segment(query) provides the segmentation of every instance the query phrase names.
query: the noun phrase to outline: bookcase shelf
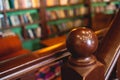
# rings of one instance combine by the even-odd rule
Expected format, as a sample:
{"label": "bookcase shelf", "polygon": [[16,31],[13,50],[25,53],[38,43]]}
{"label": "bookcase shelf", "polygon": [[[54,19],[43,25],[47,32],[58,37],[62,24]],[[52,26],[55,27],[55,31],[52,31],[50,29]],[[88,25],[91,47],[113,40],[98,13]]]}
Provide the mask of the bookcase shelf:
{"label": "bookcase shelf", "polygon": [[77,4],[71,5],[73,4],[69,5],[59,6],[60,5],[56,6],[48,7],[46,9],[47,11],[58,10],[64,10],[68,9],[66,10],[71,9],[82,7],[85,5],[81,3],[82,4]]}
{"label": "bookcase shelf", "polygon": [[[46,8],[45,12],[47,15],[45,16],[48,16],[46,20],[46,25],[48,28],[47,27],[48,31],[48,37],[55,36],[64,35],[72,29],[79,26],[80,27],[81,25],[82,27],[84,23],[83,23],[86,18],[88,21],[89,22],[85,25],[89,25],[90,23],[89,24],[90,16],[89,11],[90,11],[88,7],[89,7],[89,4],[85,1],[81,1],[77,0],[79,1],[76,0],[76,2],[72,0],[65,0],[67,1],[67,5],[66,3],[64,4],[62,4],[63,2],[60,3],[60,1],[58,5],[58,2],[56,6],[56,4],[51,6],[45,5],[45,10]],[[49,2],[49,0],[47,0],[46,0],[46,3]],[[77,22],[77,26],[73,24],[76,24]]]}
{"label": "bookcase shelf", "polygon": [[[102,13],[107,14],[113,14],[115,11],[117,6],[119,6],[120,5],[120,1],[119,0],[115,0],[113,1],[107,1],[93,2],[91,3],[91,7],[96,8],[101,8],[102,12]],[[111,7],[110,8],[110,6],[111,6]],[[118,8],[119,8],[120,7],[118,7]],[[112,10],[112,8],[113,8],[113,9]]]}
{"label": "bookcase shelf", "polygon": [[83,15],[85,16],[80,16],[68,17],[59,19],[53,20],[48,21],[47,24],[50,25],[59,24],[65,22],[72,21],[76,19],[88,18],[87,17],[87,15]]}
{"label": "bookcase shelf", "polygon": [[29,10],[31,12],[30,10],[36,10],[40,8],[25,8],[23,9],[13,9],[7,10],[3,10],[1,11],[0,9],[0,13],[9,12],[13,12],[20,11],[20,12],[24,11],[24,12]]}
{"label": "bookcase shelf", "polygon": [[100,6],[106,6],[107,5],[106,2],[94,2],[90,5],[93,7]]}
{"label": "bookcase shelf", "polygon": [[[32,50],[38,49],[38,46],[40,49],[41,45],[39,44],[42,38],[43,39],[47,39],[51,37],[57,36],[58,38],[61,35],[63,35],[70,31],[71,29],[75,27],[82,26],[91,26],[91,14],[93,15],[97,13],[93,12],[92,12],[91,8],[101,7],[105,7],[108,6],[108,3],[112,3],[119,6],[120,2],[119,0],[115,0],[108,2],[103,2],[105,1],[99,2],[91,2],[91,0],[78,0],[78,1],[78,3],[73,3],[77,1],[77,0],[64,0],[67,3],[65,4],[61,4],[64,3],[63,0],[46,0],[39,0],[40,6],[38,7],[30,7],[26,8],[18,7],[20,8],[15,8],[16,5],[13,6],[15,7],[11,7],[10,5],[10,9],[3,9],[2,11],[0,6],[0,15],[1,13],[4,17],[6,21],[9,18],[7,17],[16,16],[20,19],[20,24],[18,25],[7,25],[4,27],[0,27],[0,31],[3,31],[9,29],[13,32],[15,32],[21,39],[23,43],[24,48],[26,48]],[[40,27],[41,29],[41,37],[37,38],[38,37],[34,38],[30,39],[31,38],[23,38],[27,36],[28,37],[26,34],[28,31],[29,30],[33,30],[38,28]],[[33,16],[31,16],[33,20],[32,22],[29,21],[27,22],[26,23],[24,19],[21,18],[25,15],[29,13],[30,15],[33,14]],[[56,16],[57,15],[55,19],[53,18],[49,19],[49,17],[47,13],[49,13],[51,14],[51,12],[55,12]],[[62,15],[59,12],[56,11],[64,11],[66,13],[64,18],[58,15]],[[102,12],[105,14],[113,14],[113,11],[110,10]],[[57,5],[48,6],[47,4],[51,3],[52,1],[54,2],[55,4],[57,1]],[[85,14],[81,13],[82,15],[79,14],[79,12],[83,12],[86,11],[86,13]],[[72,27],[71,28],[71,24],[73,21],[73,24],[78,24],[76,25],[72,25]],[[64,28],[67,30],[62,30],[60,29]],[[28,1],[30,0],[24,0],[24,2]],[[33,48],[33,47],[35,44],[36,48]],[[53,14],[51,15],[49,15],[54,17],[53,15]],[[22,0],[17,0],[19,1],[17,2],[21,1]],[[74,15],[71,16],[71,14],[74,14]],[[16,0],[14,0],[12,1],[18,1]],[[3,1],[3,0],[0,1],[0,2]],[[37,0],[36,0],[34,1],[39,1]],[[81,10],[81,11],[79,10],[80,8]],[[68,29],[66,28],[67,26],[68,28]],[[61,26],[64,25],[66,26]],[[10,0],[11,2],[12,0]],[[35,0],[31,0],[33,1]],[[71,12],[72,10],[72,13]]]}
{"label": "bookcase shelf", "polygon": [[[98,14],[101,15],[101,19],[100,17],[101,20],[103,16],[103,19],[106,17],[111,15],[111,20],[113,18],[113,14],[115,14],[116,13],[118,8],[120,8],[119,5],[120,7],[120,1],[118,0],[111,0],[113,1],[110,0],[108,1],[102,1],[92,2],[91,0],[91,4],[92,10],[91,8],[92,17],[94,17],[94,16]],[[94,19],[95,18],[93,18],[93,19]],[[99,21],[99,20],[98,19],[98,21]],[[100,20],[100,22],[101,22],[101,21]],[[96,24],[96,23],[95,22],[95,24]],[[105,23],[104,22],[104,24],[105,24]],[[93,26],[93,25],[92,24],[92,26]]]}
{"label": "bookcase shelf", "polygon": [[[39,32],[37,35],[37,29],[39,29],[39,31],[42,31],[41,28],[42,30],[41,21],[41,10],[40,10],[41,8],[40,3],[41,5],[40,1],[42,0],[22,0],[24,1],[20,0],[0,0],[0,15],[3,17],[0,17],[0,32],[4,33],[3,34],[3,36],[6,31],[10,31],[14,33],[19,36],[22,42],[23,47],[30,50],[35,50],[41,47],[39,44],[41,37],[40,35],[42,35],[41,32]],[[35,45],[33,48],[33,44],[34,46],[36,43],[36,46],[39,46],[35,48]],[[34,34],[34,38],[33,36]]]}
{"label": "bookcase shelf", "polygon": [[111,2],[111,3],[116,4],[120,4],[120,1],[112,1],[108,2],[92,2],[91,6],[93,7],[102,6],[107,6],[107,4]]}
{"label": "bookcase shelf", "polygon": [[26,13],[37,13],[39,11],[35,9],[26,10],[28,9],[25,10],[21,11],[23,10],[13,11],[15,12],[10,11],[6,13],[7,16],[18,15],[22,15]]}
{"label": "bookcase shelf", "polygon": [[[104,1],[96,0],[97,1],[93,0],[93,3],[91,0],[91,6],[92,10],[91,8],[92,18],[92,25],[94,30],[97,30],[107,27],[108,23],[109,21],[110,23],[110,19],[111,21],[114,17],[114,13],[115,15],[118,10],[119,7],[120,9],[119,5],[120,7],[120,0],[102,0]],[[100,16],[97,16],[98,15]]]}
{"label": "bookcase shelf", "polygon": [[[40,24],[40,21],[36,22],[26,24],[22,24],[15,26],[9,26],[1,28],[0,30],[4,30],[8,29],[21,27],[22,25],[26,26],[31,26],[31,25],[36,28],[36,27],[32,25],[39,24]],[[30,27],[30,28],[31,28],[32,27]]]}
{"label": "bookcase shelf", "polygon": [[9,29],[21,27],[21,25],[16,25],[18,26],[12,26],[2,27],[0,30],[4,30]]}
{"label": "bookcase shelf", "polygon": [[[53,11],[53,15],[54,13],[54,12],[62,10],[70,10],[78,8],[86,7],[88,12],[86,15],[76,15],[78,16],[74,15],[73,17],[69,17],[67,16],[63,18],[57,17],[58,18],[48,19],[48,18],[44,21],[46,21],[46,26],[48,26],[47,30],[48,29],[49,29],[48,34],[50,37],[59,36],[59,34],[63,34],[71,30],[69,30],[69,29],[65,31],[61,32],[56,32],[52,34],[51,33],[49,34],[50,29],[52,33],[52,31],[51,27],[56,27],[58,28],[59,25],[69,22],[77,20],[80,20],[85,21],[79,26],[92,26],[92,22],[90,21],[92,21],[92,17],[95,17],[92,15],[96,15],[96,13],[94,12],[92,12],[92,8],[100,7],[104,7],[105,9],[106,5],[107,7],[109,3],[111,3],[115,5],[120,5],[120,1],[118,0],[108,1],[110,2],[100,1],[100,0],[97,2],[92,2],[92,0],[87,0],[89,1],[85,0],[87,1],[82,1],[82,3],[73,4],[67,3],[67,5],[61,5],[57,3],[57,6],[56,4],[52,6],[49,6],[45,5],[44,8],[45,6],[45,11],[48,12],[48,13]],[[101,13],[106,14],[110,15],[108,14],[114,14],[114,12],[108,9],[109,10],[105,10]],[[67,0],[68,2],[73,0]],[[49,1],[47,0],[44,1],[47,3],[46,1]],[[50,17],[47,15],[46,15],[46,16]],[[87,22],[88,24],[85,23]],[[54,32],[54,28],[53,29]]]}
{"label": "bookcase shelf", "polygon": [[42,46],[40,44],[41,39],[40,38],[37,38],[33,39],[28,39],[22,42],[23,43],[23,47],[30,50],[36,50],[42,48]]}
{"label": "bookcase shelf", "polygon": [[35,23],[25,25],[26,27],[25,28],[27,29],[36,28],[40,25],[38,23],[40,22],[37,22]]}

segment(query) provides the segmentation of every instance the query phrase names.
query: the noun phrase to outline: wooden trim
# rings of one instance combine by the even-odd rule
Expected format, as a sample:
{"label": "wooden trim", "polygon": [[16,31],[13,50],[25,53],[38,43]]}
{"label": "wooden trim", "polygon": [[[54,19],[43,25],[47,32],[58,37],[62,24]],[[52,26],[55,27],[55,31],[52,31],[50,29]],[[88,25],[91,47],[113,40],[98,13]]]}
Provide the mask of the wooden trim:
{"label": "wooden trim", "polygon": [[110,29],[107,33],[105,38],[104,38],[100,47],[98,50],[97,54],[96,55],[99,60],[103,63],[105,64],[106,68],[105,76],[105,80],[109,80],[108,79],[110,75],[112,69],[113,71],[113,68],[117,62],[118,57],[120,53],[119,54],[120,42],[120,19],[119,21],[120,17],[120,8],[118,13],[112,22],[111,24],[110,22],[110,26],[109,24]]}
{"label": "wooden trim", "polygon": [[[31,53],[29,53],[25,55],[20,56],[10,59],[0,62],[0,67],[1,65],[0,72],[1,72],[0,75],[0,79],[9,79],[7,78],[12,79],[14,77],[19,77],[17,76],[23,75],[23,73],[26,73],[33,69],[36,69],[43,66],[49,64],[47,63],[51,63],[62,59],[66,57],[70,56],[70,54],[67,50],[66,48],[65,41],[58,43],[55,45],[51,46],[35,51]],[[9,67],[8,65],[9,63]],[[21,72],[22,71],[22,74]]]}

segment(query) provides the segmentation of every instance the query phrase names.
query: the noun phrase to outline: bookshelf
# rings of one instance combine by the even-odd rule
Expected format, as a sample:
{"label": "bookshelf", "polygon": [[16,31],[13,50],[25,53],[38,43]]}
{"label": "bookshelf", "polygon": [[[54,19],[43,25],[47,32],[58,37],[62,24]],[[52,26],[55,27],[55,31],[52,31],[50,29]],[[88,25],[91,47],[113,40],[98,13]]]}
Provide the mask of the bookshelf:
{"label": "bookshelf", "polygon": [[[34,0],[0,0],[0,35],[1,33],[1,32],[5,32],[6,30],[10,30],[19,36],[23,43],[23,47],[28,49],[33,50],[41,48],[40,42],[46,40],[50,38],[58,37],[64,35],[65,35],[72,29],[76,27],[86,27],[93,28],[92,25],[92,19],[97,13],[101,13],[109,15],[109,14],[113,14],[117,11],[115,10],[120,7],[120,1],[118,0],[76,0]],[[111,5],[115,7],[111,8],[110,7]],[[38,31],[39,34],[35,33]]]}
{"label": "bookshelf", "polygon": [[117,10],[116,9],[120,7],[120,1],[118,0],[111,0],[113,1],[109,0],[105,0],[101,1],[97,0],[94,1],[94,0],[91,1],[92,5],[91,3],[92,9],[93,14],[94,13],[98,13],[111,14],[115,14],[113,13]]}
{"label": "bookshelf", "polygon": [[[104,28],[108,26],[110,21],[114,18],[114,16],[118,10],[119,7],[120,9],[120,0],[91,0],[91,6],[92,20],[92,25],[94,30],[98,30]],[[97,16],[98,15],[100,16]]]}
{"label": "bookshelf", "polygon": [[40,8],[41,10],[40,4],[40,0],[0,0],[0,17],[1,15],[0,20],[0,31],[4,36],[4,32],[5,34],[7,30],[8,31],[12,33],[12,32],[19,36],[23,44],[23,47],[30,50],[35,50],[40,48],[39,42],[42,36],[42,35],[41,31],[42,33],[41,19],[40,17],[41,13]]}
{"label": "bookshelf", "polygon": [[[92,28],[94,30],[95,30],[100,29],[105,27],[106,26],[102,25],[98,28],[96,29],[96,26],[100,26],[98,25],[103,23],[101,23],[94,25],[93,24],[93,18],[95,18],[94,21],[96,22],[97,17],[96,19],[95,15],[99,14],[101,18],[106,18],[107,18],[107,21],[108,21],[108,18],[114,17],[113,16],[117,10],[120,6],[120,1],[118,0],[111,0],[113,1],[109,0],[63,0],[65,1],[59,0],[44,0],[45,17],[46,15],[47,17],[45,19],[45,25],[47,30],[45,31],[48,33],[47,36],[49,38],[53,37],[57,37],[65,34],[71,30],[72,28],[79,27],[79,26],[82,27],[82,26]],[[105,16],[101,16],[101,14],[103,15]],[[43,43],[46,41],[42,41]],[[105,21],[105,25],[106,23],[106,21]],[[111,6],[112,8],[109,7]],[[95,27],[91,27],[94,26],[95,26]],[[48,45],[50,44],[45,44]],[[106,20],[106,19],[105,19],[103,20]],[[62,15],[59,15],[60,14]]]}
{"label": "bookshelf", "polygon": [[90,13],[91,13],[89,9],[90,4],[88,4],[90,3],[84,0],[63,0],[65,1],[59,0],[46,0],[44,1],[45,5],[45,8],[46,12],[45,10],[46,18],[46,26],[48,30],[48,34],[47,37],[49,38],[53,37],[57,37],[65,34],[71,30],[72,29],[76,27],[81,27],[79,26],[84,27],[82,26],[86,27],[90,27],[91,23],[90,25],[90,19],[91,21],[90,16],[91,16]]}

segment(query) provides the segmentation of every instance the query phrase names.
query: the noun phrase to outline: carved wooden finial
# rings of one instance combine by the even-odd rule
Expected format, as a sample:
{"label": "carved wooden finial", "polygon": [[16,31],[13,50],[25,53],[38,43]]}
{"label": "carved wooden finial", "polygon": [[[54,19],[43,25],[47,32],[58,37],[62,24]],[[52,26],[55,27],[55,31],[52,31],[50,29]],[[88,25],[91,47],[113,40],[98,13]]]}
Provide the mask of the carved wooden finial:
{"label": "carved wooden finial", "polygon": [[[62,80],[94,80],[92,79],[97,80],[104,80],[104,68],[103,64],[102,64],[98,61],[97,60],[93,54],[96,50],[98,45],[98,41],[97,37],[93,31],[87,28],[81,27],[82,28],[77,28],[72,30],[69,34],[66,41],[66,46],[69,52],[71,52],[72,55],[68,58],[68,60],[65,65],[62,66]],[[75,76],[73,77],[70,76]]]}
{"label": "carved wooden finial", "polygon": [[72,54],[72,56],[76,58],[79,57],[88,57],[93,53],[96,51],[98,45],[98,41],[97,37],[94,32],[89,29],[84,27],[85,28],[79,28],[73,29],[70,33],[67,38],[66,44],[68,49]]}
{"label": "carved wooden finial", "polygon": [[77,28],[72,30],[68,36],[67,39],[66,43],[67,49],[71,52],[72,56],[69,60],[70,63],[75,64],[81,66],[79,65],[85,66],[91,64],[93,64],[95,62],[95,58],[96,57],[92,56],[92,52],[93,54],[96,50],[98,45],[98,41],[97,37],[93,31],[87,28],[83,27],[81,28]]}

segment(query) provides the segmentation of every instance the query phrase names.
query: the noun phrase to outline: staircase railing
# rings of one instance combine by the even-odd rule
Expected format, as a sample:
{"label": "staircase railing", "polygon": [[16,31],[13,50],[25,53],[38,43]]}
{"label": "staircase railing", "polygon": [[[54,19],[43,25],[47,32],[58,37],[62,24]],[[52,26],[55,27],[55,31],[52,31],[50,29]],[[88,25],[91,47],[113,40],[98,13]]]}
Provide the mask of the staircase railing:
{"label": "staircase railing", "polygon": [[[102,33],[98,34],[100,32],[94,32],[88,29],[84,28],[73,30],[72,34],[71,32],[67,39],[67,43],[64,42],[53,46],[52,47],[48,47],[44,49],[39,50],[29,54],[14,58],[14,59],[4,61],[0,62],[0,80],[25,80],[26,78],[23,77],[27,76],[27,79],[28,80],[35,80],[31,78],[32,74],[33,73],[38,69],[44,66],[60,60],[64,60],[66,64],[62,65],[62,80],[109,80],[109,78],[116,64],[119,57],[120,51],[120,11],[119,11],[116,17],[110,25],[110,28],[107,34]],[[95,33],[98,35],[104,35],[105,37],[102,41],[101,45],[100,46],[97,51],[96,51],[98,43]],[[118,74],[120,73],[118,69],[120,68],[117,68]],[[95,51],[95,56],[91,53],[94,53]],[[67,50],[65,45],[67,45]],[[104,30],[107,31],[108,29]],[[72,56],[71,54],[72,52]],[[67,62],[66,60],[67,58]],[[28,76],[29,74],[29,78]]]}

